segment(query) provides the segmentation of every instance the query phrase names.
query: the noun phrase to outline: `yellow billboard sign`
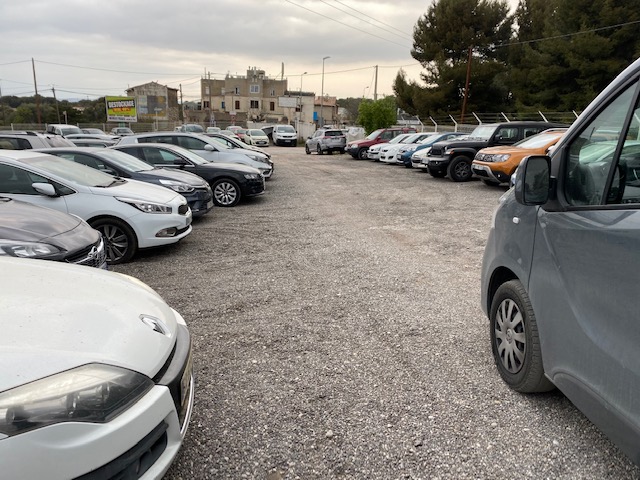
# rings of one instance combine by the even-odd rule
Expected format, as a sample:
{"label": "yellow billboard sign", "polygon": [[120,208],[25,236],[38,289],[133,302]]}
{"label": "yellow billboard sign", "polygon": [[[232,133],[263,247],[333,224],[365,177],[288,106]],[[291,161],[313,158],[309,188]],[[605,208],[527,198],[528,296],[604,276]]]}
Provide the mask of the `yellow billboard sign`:
{"label": "yellow billboard sign", "polygon": [[137,122],[136,102],[135,97],[111,97],[105,96],[107,120],[109,122]]}

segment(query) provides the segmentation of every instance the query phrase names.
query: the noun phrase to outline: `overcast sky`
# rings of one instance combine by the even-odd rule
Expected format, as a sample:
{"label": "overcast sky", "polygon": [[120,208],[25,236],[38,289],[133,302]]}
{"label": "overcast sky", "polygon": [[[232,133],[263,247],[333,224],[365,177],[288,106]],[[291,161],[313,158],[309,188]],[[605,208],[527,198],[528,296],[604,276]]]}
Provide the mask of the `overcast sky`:
{"label": "overcast sky", "polygon": [[152,0],[30,0],[14,1],[2,0],[0,4],[0,45],[0,87],[2,95],[26,96],[35,94],[31,59],[34,59],[38,93],[49,97],[53,86],[59,99],[95,98],[106,95],[124,95],[126,88],[153,81],[176,88],[182,85],[184,100],[199,100],[199,79],[210,73],[212,78],[224,78],[226,73],[244,75],[249,67],[258,67],[271,77],[280,77],[284,63],[284,75],[290,90],[321,91],[323,57],[329,57],[324,64],[324,93],[338,98],[367,96],[372,99],[374,91],[374,66],[378,65],[378,96],[393,94],[392,83],[399,69],[403,68],[409,78],[417,80],[421,69],[410,55],[413,26],[426,11],[432,0]]}

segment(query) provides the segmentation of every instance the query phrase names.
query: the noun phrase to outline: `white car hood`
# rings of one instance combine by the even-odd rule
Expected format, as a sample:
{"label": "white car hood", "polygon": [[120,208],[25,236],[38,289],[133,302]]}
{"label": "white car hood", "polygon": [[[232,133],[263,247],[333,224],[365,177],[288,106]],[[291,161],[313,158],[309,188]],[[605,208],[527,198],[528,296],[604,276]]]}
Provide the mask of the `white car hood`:
{"label": "white car hood", "polygon": [[[152,377],[157,373],[167,360],[175,344],[177,328],[177,314],[151,288],[134,278],[98,269],[50,261],[7,258],[1,258],[0,263],[0,352],[0,391],[82,365],[94,362],[124,367]],[[141,313],[161,320],[167,331],[166,335],[155,331],[140,319]]]}
{"label": "white car hood", "polygon": [[127,179],[122,183],[107,187],[90,187],[91,192],[98,195],[113,196],[141,199],[147,201],[168,204],[176,197],[180,195],[176,192],[168,188],[162,186],[135,180]]}

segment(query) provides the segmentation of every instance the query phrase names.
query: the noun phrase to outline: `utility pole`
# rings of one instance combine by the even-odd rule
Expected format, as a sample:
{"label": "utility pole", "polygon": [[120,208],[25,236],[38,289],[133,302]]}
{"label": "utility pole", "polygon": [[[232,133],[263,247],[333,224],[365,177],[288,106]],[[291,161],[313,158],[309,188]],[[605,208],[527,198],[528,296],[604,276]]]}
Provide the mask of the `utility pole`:
{"label": "utility pole", "polygon": [[374,93],[374,101],[378,100],[377,99],[377,91],[378,73],[378,65],[376,65],[375,68],[375,74]]}
{"label": "utility pole", "polygon": [[472,48],[473,47],[469,46],[468,51],[468,58],[465,88],[464,95],[460,123],[464,123],[464,117],[466,112],[466,108],[470,79],[471,68],[472,52]]}
{"label": "utility pole", "polygon": [[181,84],[179,84],[180,98],[180,107],[179,120],[183,121],[184,117],[184,113],[183,96],[182,88]]}
{"label": "utility pole", "polygon": [[35,67],[34,59],[32,57],[32,66],[34,82],[35,93],[36,107],[37,123],[41,125],[41,119],[40,102],[37,87],[37,85]]}
{"label": "utility pole", "polygon": [[211,126],[213,125],[212,116],[213,109],[212,108],[212,91],[211,85],[210,72],[208,72],[208,81],[209,101],[209,125]]}
{"label": "utility pole", "polygon": [[52,86],[52,90],[56,107],[57,117],[58,124],[59,123],[61,123],[59,108],[58,102],[57,99],[55,92],[55,88],[56,87]]}

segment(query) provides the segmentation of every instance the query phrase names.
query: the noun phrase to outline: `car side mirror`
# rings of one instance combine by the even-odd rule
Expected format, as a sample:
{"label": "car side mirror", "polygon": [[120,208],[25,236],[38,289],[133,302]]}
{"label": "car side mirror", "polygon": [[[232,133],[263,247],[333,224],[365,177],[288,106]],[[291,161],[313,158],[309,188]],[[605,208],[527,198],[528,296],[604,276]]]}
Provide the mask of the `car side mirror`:
{"label": "car side mirror", "polygon": [[212,152],[217,150],[213,147],[213,146],[209,144],[205,144],[204,149],[206,151]]}
{"label": "car side mirror", "polygon": [[550,157],[546,156],[528,156],[523,159],[518,168],[514,187],[515,197],[518,202],[524,205],[543,205],[549,200],[551,180],[550,171]]}
{"label": "car side mirror", "polygon": [[43,195],[53,197],[57,196],[57,193],[54,186],[49,183],[37,182],[36,182],[32,184],[32,186],[37,192]]}

